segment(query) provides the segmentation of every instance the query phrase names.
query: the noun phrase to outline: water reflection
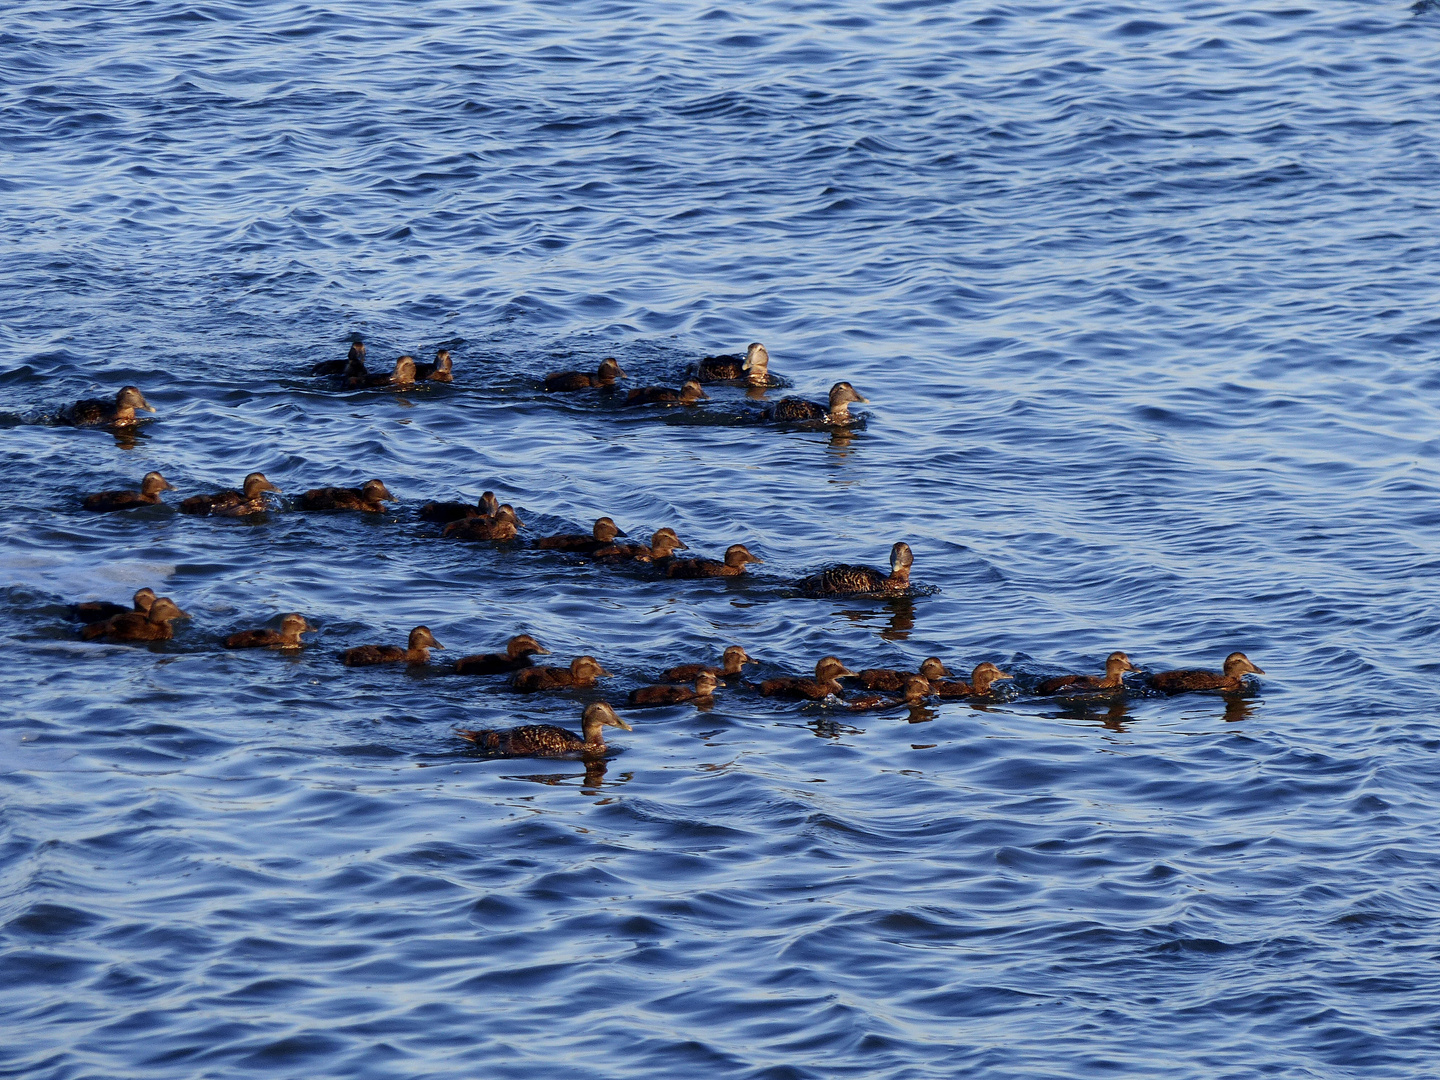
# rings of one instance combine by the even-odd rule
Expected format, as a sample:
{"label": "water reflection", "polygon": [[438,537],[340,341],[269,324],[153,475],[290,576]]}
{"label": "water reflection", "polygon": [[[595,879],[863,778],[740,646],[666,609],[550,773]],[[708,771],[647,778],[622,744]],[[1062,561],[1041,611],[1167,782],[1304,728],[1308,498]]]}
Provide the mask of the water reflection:
{"label": "water reflection", "polygon": [[1088,723],[1095,723],[1114,732],[1121,733],[1127,731],[1126,722],[1130,717],[1129,703],[1124,696],[1106,698],[1089,696],[1056,701],[1062,711],[1055,714],[1056,718],[1078,719]]}
{"label": "water reflection", "polygon": [[1244,696],[1232,694],[1223,695],[1224,705],[1223,722],[1230,723],[1242,721],[1253,716],[1253,708]]}
{"label": "water reflection", "polygon": [[514,774],[501,776],[503,779],[524,781],[551,786],[573,786],[578,781],[583,794],[595,794],[608,782],[611,787],[623,785],[633,779],[633,772],[623,772],[607,779],[607,759],[600,757],[583,759],[584,774],[568,773]]}
{"label": "water reflection", "polygon": [[[912,598],[907,595],[881,600],[882,610],[887,608],[889,613],[885,628],[877,632],[882,639],[894,641],[907,640],[915,625],[915,610]],[[867,624],[872,622],[878,613],[877,609],[841,609],[839,614],[857,624]]]}

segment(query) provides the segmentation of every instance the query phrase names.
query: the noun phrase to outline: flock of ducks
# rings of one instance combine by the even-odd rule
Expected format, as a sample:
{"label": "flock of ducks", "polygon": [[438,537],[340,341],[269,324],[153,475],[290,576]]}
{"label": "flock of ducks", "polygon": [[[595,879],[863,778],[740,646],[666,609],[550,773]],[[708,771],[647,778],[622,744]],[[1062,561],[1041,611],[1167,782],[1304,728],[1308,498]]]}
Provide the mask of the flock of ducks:
{"label": "flock of ducks", "polygon": [[[937,656],[926,659],[915,672],[886,669],[852,670],[834,655],[818,660],[812,676],[779,676],[752,683],[744,679],[743,667],[757,662],[739,645],[726,648],[717,665],[693,662],[661,673],[660,682],[633,690],[625,704],[633,708],[686,704],[709,708],[718,690],[800,701],[829,702],[850,712],[916,706],[931,698],[993,700],[996,684],[1015,678],[987,660],[973,668],[968,680],[956,679]],[[736,543],[719,559],[677,557],[688,548],[671,527],[655,530],[648,543],[632,543],[611,517],[600,517],[589,532],[535,537],[533,548],[582,556],[596,563],[638,566],[672,579],[736,577],[763,560]],[[1245,690],[1245,676],[1265,673],[1239,651],[1228,655],[1220,672],[1191,670],[1144,673],[1122,651],[1108,656],[1103,675],[1063,674],[1040,678],[1027,688],[1036,696],[1066,698],[1116,698],[1138,687],[1169,694],[1203,691],[1235,694]],[[506,676],[511,690],[520,693],[590,690],[611,675],[594,656],[577,656],[565,667],[536,666],[533,657],[550,652],[527,633],[510,637],[503,652],[462,656],[452,665],[455,675]],[[488,755],[506,757],[604,754],[604,727],[632,730],[607,701],[595,700],[583,708],[580,734],[552,725],[530,725],[502,730],[459,730],[458,735]],[[139,642],[170,640],[175,620],[188,617],[174,600],[142,587],[128,607],[98,600],[73,606],[82,639]],[[754,387],[781,385],[768,371],[769,357],[763,345],[752,343],[743,356],[706,356],[681,388],[653,386],[630,390],[624,404],[692,405],[707,398],[702,384],[723,382]],[[429,501],[417,512],[420,520],[441,525],[443,537],[475,541],[516,543],[524,526],[513,508],[486,491],[476,503]],[[832,565],[793,584],[803,596],[907,596],[913,555],[907,543],[893,544],[888,573],[865,565]],[[440,349],[433,364],[418,364],[411,355],[400,356],[389,373],[372,374],[365,368],[365,345],[356,341],[345,359],[315,365],[312,374],[337,378],[344,387],[409,387],[418,381],[453,382],[453,361],[448,349]],[[238,517],[267,512],[266,494],[283,494],[260,472],[246,476],[240,489],[191,495],[175,505],[181,514]],[[121,429],[137,424],[137,411],[155,412],[137,387],[125,386],[112,401],[84,400],[60,412],[58,423]],[[323,487],[297,495],[292,506],[299,510],[381,513],[395,498],[381,481],[374,478],[357,488]],[[867,401],[846,381],[834,384],[825,406],[790,396],[766,407],[765,418],[786,423],[849,424],[849,403]],[[431,651],[445,649],[424,625],[412,628],[405,646],[377,643],[346,649],[339,657],[346,667],[431,663]],[[317,630],[300,613],[289,613],[273,628],[248,629],[223,638],[226,649],[303,649],[302,635]],[[163,493],[177,490],[159,472],[144,475],[137,490],[103,491],[83,497],[82,507],[93,512],[114,512],[163,503]],[[558,372],[543,380],[546,392],[613,391],[624,372],[612,357],[594,372]],[[842,687],[841,680],[855,680],[864,693]]]}

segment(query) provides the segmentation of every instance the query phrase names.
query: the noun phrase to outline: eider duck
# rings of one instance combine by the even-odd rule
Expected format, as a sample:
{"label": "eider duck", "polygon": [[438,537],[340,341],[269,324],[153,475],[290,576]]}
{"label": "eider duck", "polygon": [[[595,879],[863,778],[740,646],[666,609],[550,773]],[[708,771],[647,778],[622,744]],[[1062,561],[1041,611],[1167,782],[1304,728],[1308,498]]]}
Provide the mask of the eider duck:
{"label": "eider duck", "polygon": [[492,517],[473,517],[451,522],[442,531],[442,536],[456,539],[482,541],[508,541],[516,538],[518,529],[524,526],[509,503],[501,505]]}
{"label": "eider duck", "polygon": [[910,570],[914,556],[906,543],[898,542],[892,546],[890,558],[891,573],[887,575],[870,567],[846,564],[832,566],[799,582],[797,588],[803,593],[810,596],[868,595],[892,595],[908,591]]}
{"label": "eider duck", "polygon": [[762,696],[806,699],[820,701],[832,695],[843,696],[843,690],[838,679],[857,675],[834,656],[827,656],[816,664],[814,678],[788,677],[771,678],[762,682],[759,689]]}
{"label": "eider duck", "polygon": [[593,687],[598,678],[611,676],[593,656],[580,656],[573,659],[569,668],[543,667],[522,668],[515,673],[511,685],[514,690],[526,693],[560,689]]}
{"label": "eider duck", "polygon": [[167,597],[160,597],[155,599],[145,613],[134,611],[122,613],[100,622],[90,623],[81,629],[81,639],[90,640],[105,637],[115,641],[149,641],[168,640],[173,637],[172,620],[179,618],[189,618],[188,614],[180,610],[173,600]]}
{"label": "eider duck", "polygon": [[627,395],[624,406],[631,407],[652,404],[672,404],[693,405],[702,400],[708,400],[708,396],[698,381],[691,380],[684,383],[679,390],[662,386],[651,386],[633,389]]}
{"label": "eider duck", "polygon": [[763,414],[765,419],[777,422],[794,422],[809,421],[835,425],[850,424],[849,404],[853,402],[867,403],[868,399],[860,395],[849,382],[841,381],[832,386],[828,398],[828,408],[798,397],[786,397],[766,409]]}
{"label": "eider duck", "polygon": [[1224,660],[1223,673],[1201,670],[1180,670],[1157,673],[1149,677],[1149,685],[1167,694],[1175,694],[1197,691],[1207,691],[1238,692],[1244,688],[1243,676],[1248,673],[1265,674],[1264,670],[1253,664],[1243,652],[1233,652]]}
{"label": "eider duck", "polygon": [[575,754],[598,756],[607,750],[602,730],[604,726],[614,726],[629,731],[633,730],[606,702],[592,702],[582,713],[582,738],[563,728],[551,725],[531,725],[499,730],[457,730],[458,735],[474,744],[477,748],[498,757],[551,757]]}
{"label": "eider duck", "polygon": [[404,649],[391,645],[367,645],[347,649],[340,655],[344,666],[368,666],[405,661],[412,664],[429,662],[431,649],[445,649],[443,645],[436,641],[428,628],[422,625],[413,628],[408,637],[408,647]]}
{"label": "eider duck", "polygon": [[970,682],[959,680],[931,680],[932,691],[941,698],[974,697],[986,696],[994,682],[1013,679],[1011,675],[1002,671],[991,662],[982,662],[973,669]]}
{"label": "eider duck", "polygon": [[539,549],[556,550],[587,554],[612,544],[616,537],[624,537],[628,535],[619,529],[611,517],[601,517],[594,522],[591,535],[577,534],[560,534],[535,540],[534,546]]}
{"label": "eider duck", "polygon": [[108,512],[129,509],[141,506],[158,504],[162,503],[161,492],[168,490],[177,490],[157,471],[151,471],[143,476],[139,491],[128,490],[104,491],[86,496],[83,501],[84,508],[89,511]]}
{"label": "eider duck", "polygon": [[371,479],[359,488],[331,487],[312,489],[299,496],[297,503],[298,508],[305,511],[354,510],[372,513],[384,513],[383,501],[396,501],[379,479]]}
{"label": "eider duck", "polygon": [[1052,695],[1064,690],[1079,691],[1124,689],[1123,675],[1127,672],[1136,672],[1140,670],[1132,665],[1126,653],[1117,651],[1110,654],[1105,663],[1106,674],[1102,677],[1090,675],[1070,674],[1051,677],[1043,680],[1036,686],[1035,692],[1040,695]]}
{"label": "eider duck", "polygon": [[458,674],[473,675],[494,674],[514,671],[533,666],[533,654],[549,654],[550,650],[543,647],[530,634],[519,634],[510,638],[503,654],[479,654],[463,657],[456,661],[455,669]]}
{"label": "eider duck", "polygon": [[123,605],[108,601],[92,601],[79,603],[72,606],[71,613],[76,620],[86,624],[91,624],[104,621],[118,615],[134,612],[143,615],[148,612],[156,597],[154,590],[144,586],[133,595],[132,607],[127,608]]}
{"label": "eider duck", "polygon": [[146,400],[138,388],[132,385],[118,391],[113,403],[102,399],[84,399],[62,410],[58,423],[74,426],[131,426],[138,422],[135,413],[137,409],[152,413],[156,411]]}
{"label": "eider duck", "polygon": [[[865,689],[875,691],[897,692],[903,689],[907,680],[914,677],[914,673],[891,669],[863,669],[858,676],[859,682]],[[950,674],[938,657],[930,657],[923,661],[918,670],[918,675],[928,680],[941,679]]]}
{"label": "eider duck", "polygon": [[657,685],[638,688],[629,694],[628,705],[635,707],[652,707],[693,702],[698,705],[711,703],[718,684],[716,676],[703,670],[693,681],[695,686],[681,685]]}
{"label": "eider duck", "polygon": [[484,491],[475,505],[453,501],[431,501],[422,506],[418,515],[421,520],[443,524],[474,517],[493,517],[500,510],[493,491]]}
{"label": "eider duck", "polygon": [[750,553],[744,545],[736,544],[727,548],[723,562],[707,559],[670,560],[666,569],[667,578],[691,579],[721,577],[734,577],[744,574],[746,563],[763,563],[762,559]]}
{"label": "eider duck", "polygon": [[212,494],[193,496],[181,501],[178,507],[181,513],[192,515],[211,515],[237,517],[266,512],[267,508],[264,498],[264,492],[281,493],[281,489],[275,486],[259,471],[246,476],[242,485],[242,491],[227,490]]}
{"label": "eider duck", "polygon": [[672,558],[676,550],[688,550],[688,546],[679,539],[673,528],[664,527],[653,533],[650,545],[640,544],[611,544],[594,550],[591,554],[596,560],[615,562],[626,560],[654,564],[662,564]]}
{"label": "eider duck", "polygon": [[698,663],[678,665],[662,673],[661,678],[667,682],[680,683],[693,681],[701,674],[708,673],[719,679],[726,679],[741,676],[743,665],[750,663],[759,663],[746,653],[745,649],[739,646],[729,646],[724,650],[720,668]]}
{"label": "eider duck", "polygon": [[413,386],[416,379],[416,364],[413,357],[407,354],[397,358],[393,371],[389,373],[370,375],[358,375],[347,379],[347,386],[352,388],[367,387],[375,388],[388,386],[407,387]]}
{"label": "eider duck", "polygon": [[312,367],[311,374],[319,376],[332,376],[339,375],[347,379],[358,376],[362,378],[366,375],[364,362],[365,348],[364,342],[354,341],[350,346],[347,356],[344,360],[332,360],[319,362]]}
{"label": "eider duck", "polygon": [[749,344],[744,357],[732,355],[722,355],[703,358],[697,366],[696,373],[699,383],[709,383],[743,380],[747,384],[753,386],[769,386],[768,365],[769,361],[768,352],[760,342]]}
{"label": "eider duck", "polygon": [[877,694],[867,695],[846,701],[847,708],[856,711],[865,711],[902,706],[914,708],[920,706],[925,698],[932,695],[933,691],[929,680],[922,675],[907,675],[899,688],[900,698],[885,697]]}
{"label": "eider duck", "polygon": [[302,647],[301,634],[317,630],[299,613],[290,613],[283,617],[280,630],[264,629],[256,629],[238,632],[227,637],[222,644],[228,649],[268,648],[275,649],[297,649]]}
{"label": "eider duck", "polygon": [[436,360],[434,364],[415,363],[415,379],[425,381],[448,383],[453,382],[452,359],[449,349],[441,348],[436,352]]}
{"label": "eider duck", "polygon": [[565,392],[596,388],[613,387],[615,380],[626,375],[614,358],[608,358],[600,364],[596,375],[592,376],[581,372],[571,371],[557,373],[547,376],[544,381],[544,390],[548,392]]}

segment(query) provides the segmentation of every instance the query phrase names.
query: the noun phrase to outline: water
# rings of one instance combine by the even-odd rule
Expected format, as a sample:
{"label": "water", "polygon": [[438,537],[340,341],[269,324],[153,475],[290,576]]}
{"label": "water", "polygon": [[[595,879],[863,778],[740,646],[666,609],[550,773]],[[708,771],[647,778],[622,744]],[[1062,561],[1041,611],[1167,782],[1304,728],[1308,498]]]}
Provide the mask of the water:
{"label": "water", "polygon": [[[19,4],[0,17],[0,405],[5,667],[0,1073],[28,1077],[675,1075],[690,1068],[735,1077],[1416,1077],[1437,1070],[1436,615],[1436,168],[1440,19],[1398,3],[1125,5],[551,4]],[[589,651],[618,674],[603,691],[614,700],[667,666],[744,643],[766,675],[807,670],[827,652],[856,665],[998,662],[1021,676],[1098,668],[1113,648],[1150,667],[1207,666],[1240,648],[1267,670],[1257,693],[1070,708],[1032,698],[857,715],[725,692],[714,709],[637,712],[607,761],[484,761],[466,753],[455,728],[577,720],[582,696],[516,697],[495,679],[339,666],[340,648],[402,637],[423,621],[455,658],[530,630],[562,660]],[[696,357],[755,341],[806,397],[848,378],[869,400],[866,429],[842,438],[739,423],[757,403],[723,389],[697,422],[541,395],[544,374],[620,356],[633,386],[676,380]],[[670,583],[526,551],[445,543],[413,518],[420,503],[491,489],[516,505],[533,536],[612,516],[634,536],[668,523],[701,555],[741,541],[766,560],[751,581]],[[380,476],[401,501],[383,520],[277,512],[258,522],[80,512],[84,492],[133,485],[152,468],[192,495],[262,470],[288,493]],[[176,597],[195,617],[156,649],[77,642],[64,605],[146,585]],[[339,393],[305,374],[354,335],[369,342],[371,367],[450,346],[458,382],[409,394]],[[930,594],[902,603],[797,600],[783,586],[831,560],[880,562],[902,537]],[[133,381],[160,411],[134,441],[34,421]],[[226,653],[219,638],[295,609],[322,627],[305,655]]]}

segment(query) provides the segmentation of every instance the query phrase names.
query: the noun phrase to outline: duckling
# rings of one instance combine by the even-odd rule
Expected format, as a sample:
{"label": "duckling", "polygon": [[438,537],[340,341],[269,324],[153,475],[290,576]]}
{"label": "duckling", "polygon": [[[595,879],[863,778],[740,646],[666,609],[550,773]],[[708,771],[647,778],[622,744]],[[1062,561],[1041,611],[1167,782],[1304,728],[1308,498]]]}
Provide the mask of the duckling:
{"label": "duckling", "polygon": [[436,360],[434,364],[416,363],[415,368],[415,379],[420,380],[444,383],[453,383],[452,360],[449,349],[441,348],[436,352]]}
{"label": "duckling", "polygon": [[518,529],[524,526],[509,503],[500,506],[492,517],[474,517],[451,522],[442,531],[442,536],[465,540],[486,541],[508,541],[516,538]]}
{"label": "duckling", "polygon": [[361,488],[328,487],[309,490],[298,497],[297,504],[299,509],[306,511],[354,510],[373,513],[385,512],[384,501],[396,501],[379,479],[368,480]]}
{"label": "duckling", "polygon": [[725,355],[707,357],[701,360],[697,367],[697,379],[702,383],[722,382],[743,380],[747,384],[753,386],[769,386],[768,364],[769,360],[768,353],[763,344],[756,342],[749,345],[744,357]]}
{"label": "duckling", "polygon": [[851,402],[867,403],[868,399],[860,395],[848,381],[835,383],[829,392],[827,408],[798,397],[786,397],[766,409],[763,414],[765,419],[777,422],[811,421],[834,425],[844,425],[850,422],[849,406]]}
{"label": "duckling", "polygon": [[665,562],[671,558],[676,550],[688,550],[688,546],[681,542],[673,529],[668,527],[664,527],[654,532],[649,545],[639,544],[611,544],[594,550],[591,554],[594,559],[608,562],[631,561],[656,564]]}
{"label": "duckling", "polygon": [[297,649],[302,647],[301,634],[317,630],[298,612],[284,615],[279,631],[268,629],[256,629],[238,632],[227,637],[222,644],[229,649],[267,648],[276,649]]}
{"label": "duckling", "polygon": [[1011,675],[1002,671],[991,662],[982,662],[973,669],[971,681],[967,683],[960,680],[931,680],[931,686],[934,693],[941,698],[980,697],[986,696],[994,682],[1013,679]]}
{"label": "duckling", "polygon": [[356,341],[351,344],[347,357],[343,360],[332,360],[319,362],[312,367],[311,374],[319,376],[330,376],[339,375],[347,379],[358,377],[363,379],[366,375],[364,362],[365,346],[363,342]]}
{"label": "duckling", "polygon": [[361,386],[373,388],[391,386],[406,388],[413,386],[416,379],[416,364],[414,358],[407,354],[397,358],[393,371],[385,374],[363,375],[347,379],[347,387],[356,388]]}
{"label": "duckling", "polygon": [[180,610],[173,600],[167,597],[155,598],[145,613],[134,611],[119,614],[101,622],[90,623],[81,629],[81,637],[85,640],[93,640],[102,637],[117,641],[145,641],[168,640],[173,637],[172,620],[179,618],[189,618],[188,614]]}
{"label": "duckling", "polygon": [[692,682],[701,674],[708,673],[722,680],[741,676],[743,665],[750,663],[758,663],[741,646],[729,646],[724,650],[720,668],[698,663],[679,665],[664,672],[661,676],[663,681],[675,683]]}
{"label": "duckling", "polygon": [[694,680],[694,688],[684,685],[660,685],[641,687],[631,692],[627,704],[637,707],[649,707],[694,702],[698,705],[711,703],[718,684],[715,675],[702,671]]}
{"label": "duckling", "polygon": [[533,666],[533,654],[549,654],[550,650],[543,647],[530,634],[520,634],[509,638],[504,654],[480,654],[463,657],[456,662],[455,670],[458,674],[475,675],[492,674],[514,671]]}
{"label": "duckling", "polygon": [[[903,690],[906,680],[914,677],[912,673],[891,669],[864,669],[859,673],[858,680],[866,690],[894,692]],[[938,657],[930,657],[923,661],[918,670],[918,675],[928,680],[940,679],[950,674]]]}
{"label": "duckling", "polygon": [[624,537],[628,535],[619,529],[610,517],[601,517],[594,522],[591,535],[577,534],[562,534],[536,539],[534,546],[540,549],[565,551],[588,554],[610,545],[616,537]]}
{"label": "duckling", "polygon": [[815,665],[815,678],[783,677],[768,679],[759,684],[761,696],[805,699],[819,701],[831,696],[844,696],[838,679],[857,676],[834,656],[826,656]]}
{"label": "duckling", "polygon": [[925,698],[932,695],[933,691],[929,680],[922,675],[907,675],[899,688],[900,698],[889,698],[876,694],[866,695],[846,702],[847,708],[856,711],[864,711],[901,706],[919,707]]}
{"label": "duckling", "polygon": [[444,650],[444,646],[435,640],[429,629],[423,625],[413,628],[409,635],[407,648],[389,645],[366,645],[348,649],[341,653],[342,664],[353,667],[376,665],[403,661],[412,664],[429,662],[431,648]]}
{"label": "duckling", "polygon": [[475,505],[452,501],[431,501],[423,505],[418,514],[420,520],[443,524],[474,517],[492,517],[500,510],[493,491],[484,491]]}
{"label": "duckling", "polygon": [[84,498],[83,505],[86,510],[101,512],[118,511],[146,505],[154,505],[162,503],[161,492],[168,490],[176,490],[158,471],[150,471],[143,477],[139,491],[126,490],[106,491],[89,495]]}
{"label": "duckling", "polygon": [[137,409],[152,413],[156,411],[146,400],[138,388],[130,384],[118,391],[113,403],[100,399],[84,399],[64,409],[58,419],[58,423],[73,426],[108,426],[121,427],[135,425],[138,421],[135,413]]}
{"label": "duckling", "polygon": [[1106,672],[1104,678],[1090,675],[1069,674],[1051,677],[1043,680],[1036,686],[1035,692],[1040,695],[1052,695],[1064,690],[1111,690],[1124,688],[1124,672],[1135,672],[1140,670],[1132,665],[1126,653],[1117,651],[1111,653],[1106,661]]}
{"label": "duckling", "polygon": [[632,389],[627,395],[624,405],[630,407],[651,404],[671,404],[694,405],[699,401],[710,399],[698,381],[691,380],[684,383],[680,390],[662,386],[654,386]]}
{"label": "duckling", "polygon": [[548,392],[568,392],[586,389],[613,387],[615,380],[626,375],[613,358],[607,358],[600,364],[596,375],[592,376],[580,372],[570,371],[551,374],[544,379],[544,390]]}
{"label": "duckling", "polygon": [[72,606],[71,613],[76,620],[86,624],[91,624],[107,620],[115,616],[132,612],[143,615],[147,614],[156,597],[153,589],[144,586],[133,595],[133,606],[129,608],[109,601],[92,601],[79,603]]}
{"label": "duckling", "polygon": [[1197,691],[1219,691],[1233,693],[1244,689],[1243,676],[1248,673],[1265,674],[1264,670],[1253,664],[1243,652],[1233,652],[1224,660],[1223,673],[1200,670],[1179,670],[1158,673],[1150,676],[1148,684],[1168,695]]}
{"label": "duckling", "polygon": [[530,725],[500,730],[457,730],[458,735],[497,757],[553,757],[579,753],[586,756],[602,755],[607,749],[602,732],[603,726],[614,726],[629,731],[633,730],[606,702],[592,702],[582,713],[582,738],[563,728],[551,725]]}
{"label": "duckling", "polygon": [[802,593],[811,596],[860,595],[892,595],[906,592],[909,587],[909,578],[913,555],[906,542],[897,542],[892,548],[890,559],[891,573],[887,575],[870,567],[846,564],[832,566],[799,582],[797,587]]}
{"label": "duckling", "polygon": [[723,562],[705,559],[670,560],[666,569],[666,577],[688,579],[722,577],[734,577],[744,574],[746,564],[751,563],[761,564],[763,560],[749,552],[745,545],[735,544],[727,548]]}
{"label": "duckling", "polygon": [[243,491],[227,490],[208,495],[196,495],[181,501],[178,508],[180,512],[191,515],[211,515],[236,517],[265,512],[267,508],[263,496],[263,492],[281,493],[281,489],[275,486],[259,471],[246,476],[242,485]]}
{"label": "duckling", "polygon": [[611,676],[593,656],[580,656],[572,660],[569,668],[541,667],[524,668],[517,671],[512,680],[511,687],[517,691],[527,693],[560,689],[593,687],[598,678]]}

